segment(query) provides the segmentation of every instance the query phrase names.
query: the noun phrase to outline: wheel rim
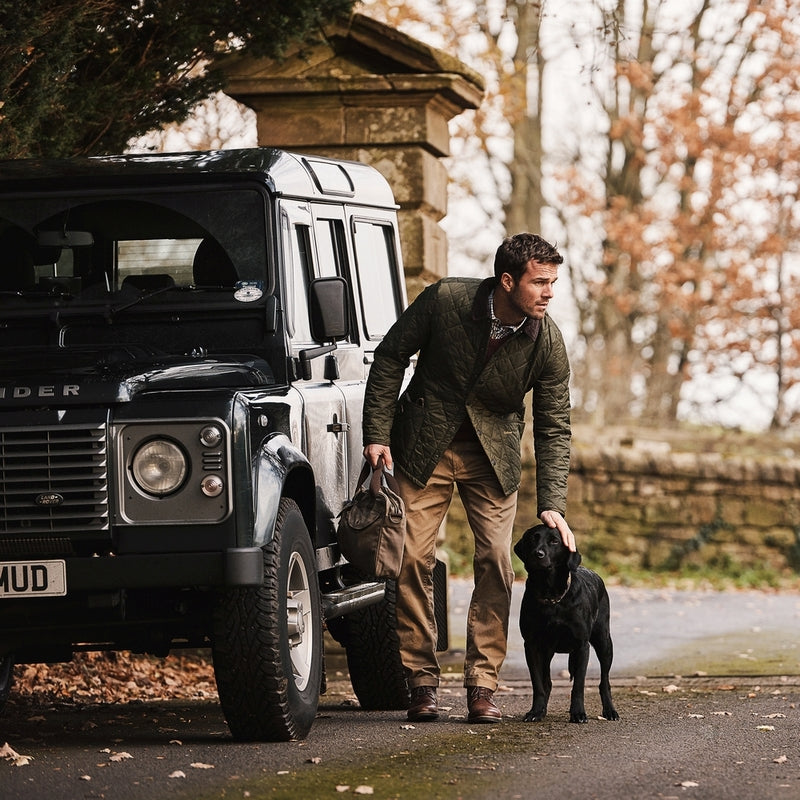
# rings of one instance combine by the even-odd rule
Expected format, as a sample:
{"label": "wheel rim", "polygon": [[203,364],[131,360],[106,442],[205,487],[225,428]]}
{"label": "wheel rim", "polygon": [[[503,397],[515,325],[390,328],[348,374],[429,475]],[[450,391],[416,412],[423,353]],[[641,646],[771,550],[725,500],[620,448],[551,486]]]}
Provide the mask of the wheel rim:
{"label": "wheel rim", "polygon": [[287,630],[292,671],[297,688],[303,691],[308,683],[312,668],[314,647],[314,631],[315,621],[312,616],[312,600],[308,574],[303,560],[297,552],[291,554],[288,571],[287,590]]}

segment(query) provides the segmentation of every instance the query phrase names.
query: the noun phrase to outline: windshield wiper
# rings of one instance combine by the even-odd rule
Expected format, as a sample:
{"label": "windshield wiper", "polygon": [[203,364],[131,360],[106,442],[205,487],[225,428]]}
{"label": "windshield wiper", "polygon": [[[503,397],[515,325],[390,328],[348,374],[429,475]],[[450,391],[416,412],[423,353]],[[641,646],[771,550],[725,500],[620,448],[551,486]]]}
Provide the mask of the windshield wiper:
{"label": "windshield wiper", "polygon": [[132,300],[115,307],[110,305],[107,309],[107,315],[110,321],[115,316],[145,301],[157,296],[174,290],[181,291],[189,290],[193,287],[172,284],[167,286],[163,286],[142,294],[138,297]]}

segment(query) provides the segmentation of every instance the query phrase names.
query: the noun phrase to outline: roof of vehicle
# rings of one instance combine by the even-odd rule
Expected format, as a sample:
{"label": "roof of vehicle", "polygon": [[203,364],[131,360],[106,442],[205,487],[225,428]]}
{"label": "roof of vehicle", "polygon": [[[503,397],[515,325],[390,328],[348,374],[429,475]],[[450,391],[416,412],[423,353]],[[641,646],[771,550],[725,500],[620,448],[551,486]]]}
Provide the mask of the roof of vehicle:
{"label": "roof of vehicle", "polygon": [[273,148],[259,147],[255,148],[177,153],[130,154],[66,159],[27,159],[0,161],[0,193],[26,191],[142,186],[231,180],[254,179],[267,184],[274,193],[282,196],[327,199],[387,208],[397,208],[390,186],[384,177],[372,167],[358,162],[334,160],[312,155],[302,155]]}

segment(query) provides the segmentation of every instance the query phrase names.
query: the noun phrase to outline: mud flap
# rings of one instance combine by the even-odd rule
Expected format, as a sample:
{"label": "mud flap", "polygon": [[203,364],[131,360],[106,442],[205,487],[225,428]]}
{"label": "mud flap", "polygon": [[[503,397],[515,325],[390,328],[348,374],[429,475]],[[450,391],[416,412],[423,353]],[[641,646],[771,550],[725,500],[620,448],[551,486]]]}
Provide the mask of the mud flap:
{"label": "mud flap", "polygon": [[434,613],[437,629],[437,651],[443,652],[449,649],[448,585],[449,569],[447,562],[437,557],[434,568],[433,575],[434,601]]}

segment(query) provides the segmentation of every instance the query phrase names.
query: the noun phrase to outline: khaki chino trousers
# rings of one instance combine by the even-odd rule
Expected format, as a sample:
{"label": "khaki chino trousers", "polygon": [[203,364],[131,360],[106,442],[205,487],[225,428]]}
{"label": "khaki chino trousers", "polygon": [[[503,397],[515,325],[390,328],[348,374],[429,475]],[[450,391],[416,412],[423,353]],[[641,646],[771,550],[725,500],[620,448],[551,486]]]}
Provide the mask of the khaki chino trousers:
{"label": "khaki chino trousers", "polygon": [[412,483],[397,469],[396,474],[407,515],[407,534],[402,568],[397,584],[397,617],[401,656],[409,687],[439,685],[440,668],[436,654],[436,625],[433,608],[433,574],[437,534],[457,487],[475,541],[474,586],[468,613],[464,679],[464,686],[480,686],[495,690],[498,683],[498,674],[506,655],[511,595],[514,577],[511,561],[511,538],[517,503],[517,492],[505,497],[487,455],[477,441],[455,441],[445,452],[425,487],[421,488]]}

